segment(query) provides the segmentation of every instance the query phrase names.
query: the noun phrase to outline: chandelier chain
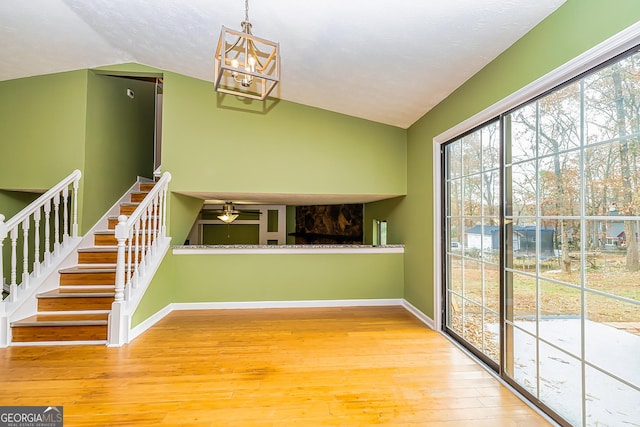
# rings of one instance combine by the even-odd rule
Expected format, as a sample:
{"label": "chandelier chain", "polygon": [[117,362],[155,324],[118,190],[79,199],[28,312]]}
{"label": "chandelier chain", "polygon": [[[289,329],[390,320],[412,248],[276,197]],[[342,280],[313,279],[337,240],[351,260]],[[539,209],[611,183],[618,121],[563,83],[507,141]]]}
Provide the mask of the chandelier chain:
{"label": "chandelier chain", "polygon": [[248,0],[245,0],[245,22],[247,22],[249,21],[248,12],[248,8],[249,8],[248,4]]}

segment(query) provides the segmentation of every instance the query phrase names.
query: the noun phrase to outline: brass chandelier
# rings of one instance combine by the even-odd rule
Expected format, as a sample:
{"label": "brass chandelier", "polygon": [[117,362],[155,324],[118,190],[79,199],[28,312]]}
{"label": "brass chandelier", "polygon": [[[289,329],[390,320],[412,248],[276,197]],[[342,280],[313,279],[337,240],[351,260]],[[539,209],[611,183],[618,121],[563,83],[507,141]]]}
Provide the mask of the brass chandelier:
{"label": "brass chandelier", "polygon": [[251,31],[252,27],[248,17],[248,0],[245,0],[245,19],[241,23],[242,31],[233,30],[223,26],[215,55],[215,78],[214,87],[217,92],[251,99],[264,100],[272,91],[280,80],[280,66],[279,43],[274,42],[254,36]]}

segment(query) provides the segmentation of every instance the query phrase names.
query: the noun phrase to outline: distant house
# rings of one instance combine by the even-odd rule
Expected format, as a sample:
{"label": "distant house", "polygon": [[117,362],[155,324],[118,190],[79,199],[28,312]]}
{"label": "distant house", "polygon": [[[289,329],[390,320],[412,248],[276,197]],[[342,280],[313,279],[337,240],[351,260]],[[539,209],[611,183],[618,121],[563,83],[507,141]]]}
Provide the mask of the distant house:
{"label": "distant house", "polygon": [[624,228],[624,223],[621,221],[615,221],[607,224],[606,233],[605,247],[609,247],[614,246],[619,247],[625,242],[626,238]]}
{"label": "distant house", "polygon": [[[499,250],[500,240],[500,226],[477,225],[465,232],[465,242],[467,248],[482,250]],[[513,232],[513,250],[517,253],[531,255],[535,254],[536,250],[536,226],[529,226],[527,227],[514,227]],[[554,256],[554,241],[555,229],[541,229],[540,256]]]}
{"label": "distant house", "polygon": [[471,249],[486,250],[498,250],[499,248],[500,226],[477,225],[465,232],[465,239],[466,247]]}

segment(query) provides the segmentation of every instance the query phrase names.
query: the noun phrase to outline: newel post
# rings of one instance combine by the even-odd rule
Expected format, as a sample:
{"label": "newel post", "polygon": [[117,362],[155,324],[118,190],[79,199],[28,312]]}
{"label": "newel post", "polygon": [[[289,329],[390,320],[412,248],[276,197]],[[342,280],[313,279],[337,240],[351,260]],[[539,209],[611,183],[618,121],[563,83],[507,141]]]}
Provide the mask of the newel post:
{"label": "newel post", "polygon": [[115,296],[108,322],[108,346],[120,346],[126,343],[127,337],[125,314],[125,302],[124,298],[125,280],[125,244],[129,234],[126,223],[128,216],[122,215],[118,217],[118,223],[115,229],[115,236],[118,242],[117,247],[117,257],[115,289]]}
{"label": "newel post", "polygon": [[116,271],[115,294],[115,302],[124,301],[125,273],[125,243],[129,233],[126,224],[127,220],[127,216],[121,214],[118,218],[118,223],[115,229],[115,236],[118,242],[117,247],[117,260]]}

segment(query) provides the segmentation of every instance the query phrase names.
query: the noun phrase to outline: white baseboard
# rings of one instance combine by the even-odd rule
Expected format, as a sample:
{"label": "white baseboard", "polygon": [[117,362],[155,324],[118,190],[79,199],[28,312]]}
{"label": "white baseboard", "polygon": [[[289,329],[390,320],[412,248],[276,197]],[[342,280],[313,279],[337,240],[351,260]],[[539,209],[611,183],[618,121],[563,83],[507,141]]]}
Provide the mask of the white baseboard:
{"label": "white baseboard", "polygon": [[166,316],[172,311],[173,311],[171,303],[157,312],[134,327],[129,331],[128,341],[129,343],[137,337],[142,334],[161,320]]}
{"label": "white baseboard", "polygon": [[402,306],[419,320],[431,329],[435,329],[435,325],[434,320],[429,317],[409,302],[403,298],[402,302]]}
{"label": "white baseboard", "polygon": [[338,307],[373,306],[387,306],[402,305],[402,299],[360,299],[356,300],[307,300],[285,301],[258,301],[236,302],[217,302],[195,303],[171,303],[173,310],[189,310],[212,309],[258,309],[281,308],[307,308]]}

